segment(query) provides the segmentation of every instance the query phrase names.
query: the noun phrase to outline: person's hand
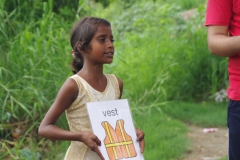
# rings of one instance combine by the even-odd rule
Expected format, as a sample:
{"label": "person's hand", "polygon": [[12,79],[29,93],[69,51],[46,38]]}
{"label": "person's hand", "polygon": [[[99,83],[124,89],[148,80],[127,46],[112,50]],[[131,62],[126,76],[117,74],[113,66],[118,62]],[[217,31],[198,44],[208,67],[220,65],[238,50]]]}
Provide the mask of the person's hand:
{"label": "person's hand", "polygon": [[97,153],[102,160],[104,160],[104,158],[99,149],[98,146],[101,146],[101,142],[98,138],[97,136],[92,133],[88,132],[82,132],[81,135],[81,142],[82,142],[87,146],[93,151]]}
{"label": "person's hand", "polygon": [[145,144],[144,139],[144,134],[145,136],[144,132],[138,129],[136,129],[137,140],[139,143],[141,153],[145,152],[144,151],[144,142]]}

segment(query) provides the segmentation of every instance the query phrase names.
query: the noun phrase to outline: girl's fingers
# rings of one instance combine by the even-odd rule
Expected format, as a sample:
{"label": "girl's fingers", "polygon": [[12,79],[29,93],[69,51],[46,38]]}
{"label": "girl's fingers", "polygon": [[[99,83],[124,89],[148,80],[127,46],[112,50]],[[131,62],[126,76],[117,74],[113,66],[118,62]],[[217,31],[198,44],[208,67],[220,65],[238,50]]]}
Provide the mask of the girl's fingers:
{"label": "girl's fingers", "polygon": [[100,151],[98,147],[99,146],[101,145],[101,141],[99,140],[97,136],[96,135],[93,139],[96,145],[95,146],[93,150],[93,151],[97,153],[102,160],[104,160],[104,158]]}
{"label": "girl's fingers", "polygon": [[98,146],[101,146],[101,142],[98,138],[97,135],[94,140]]}
{"label": "girl's fingers", "polygon": [[140,142],[139,140],[140,152],[143,153],[144,151],[144,145],[145,143],[143,138]]}
{"label": "girl's fingers", "polygon": [[101,159],[101,160],[105,160],[98,147],[96,147],[94,151],[98,154]]}
{"label": "girl's fingers", "polygon": [[137,137],[138,142],[139,141],[143,139],[144,137],[144,133],[140,130],[136,129]]}
{"label": "girl's fingers", "polygon": [[139,143],[141,153],[145,152],[144,151],[144,144],[145,146],[144,137],[145,136],[144,132],[140,131],[142,130],[136,129],[137,136],[137,140]]}

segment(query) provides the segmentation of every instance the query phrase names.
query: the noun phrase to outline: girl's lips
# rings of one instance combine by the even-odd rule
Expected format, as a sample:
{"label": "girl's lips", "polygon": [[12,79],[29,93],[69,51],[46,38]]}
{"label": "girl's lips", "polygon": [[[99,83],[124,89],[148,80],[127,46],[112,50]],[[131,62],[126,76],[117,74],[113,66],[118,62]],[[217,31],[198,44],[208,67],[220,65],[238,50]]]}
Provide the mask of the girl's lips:
{"label": "girl's lips", "polygon": [[104,54],[112,55],[115,53],[112,52],[108,52]]}
{"label": "girl's lips", "polygon": [[109,52],[104,54],[109,58],[113,58],[114,54],[113,52]]}

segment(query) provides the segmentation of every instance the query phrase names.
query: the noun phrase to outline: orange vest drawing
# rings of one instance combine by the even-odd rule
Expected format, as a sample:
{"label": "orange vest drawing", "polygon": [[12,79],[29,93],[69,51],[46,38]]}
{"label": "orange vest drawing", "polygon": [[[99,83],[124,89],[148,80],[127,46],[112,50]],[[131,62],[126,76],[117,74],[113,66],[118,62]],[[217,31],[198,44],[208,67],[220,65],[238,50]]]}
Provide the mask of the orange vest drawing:
{"label": "orange vest drawing", "polygon": [[137,156],[133,143],[131,136],[130,136],[125,132],[124,127],[124,120],[118,120],[116,123],[116,129],[114,130],[111,125],[107,122],[106,121],[101,123],[104,129],[106,134],[106,138],[104,139],[104,143],[110,160],[117,160],[125,158],[125,159]]}

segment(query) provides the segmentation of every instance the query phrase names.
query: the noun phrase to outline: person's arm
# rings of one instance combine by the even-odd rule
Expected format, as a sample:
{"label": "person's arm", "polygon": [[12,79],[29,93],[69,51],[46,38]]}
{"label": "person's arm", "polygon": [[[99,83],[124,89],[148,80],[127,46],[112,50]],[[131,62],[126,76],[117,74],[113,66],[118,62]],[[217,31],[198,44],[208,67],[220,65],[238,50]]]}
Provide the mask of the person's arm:
{"label": "person's arm", "polygon": [[218,56],[229,57],[233,56],[240,52],[240,36],[231,36],[233,37],[228,36],[228,26],[216,26],[212,25],[214,26],[209,26],[207,27],[208,33],[208,47],[210,52]]}
{"label": "person's arm", "polygon": [[39,127],[38,133],[45,138],[57,140],[62,140],[77,141],[82,142],[86,145],[93,151],[94,151],[100,156],[102,160],[104,159],[98,147],[99,146],[101,145],[101,141],[99,140],[97,136],[89,132],[74,132],[65,130],[58,127],[55,124],[57,120],[65,110],[69,108],[72,103],[76,98],[78,95],[78,87],[76,83],[73,79],[70,78],[64,83],[59,92],[54,103],[52,105],[46,114]]}
{"label": "person's arm", "polygon": [[55,124],[57,120],[65,110],[69,107],[76,97],[78,93],[78,88],[76,82],[75,83],[73,79],[68,79],[63,85],[60,90],[56,98],[56,99],[46,114],[39,127],[39,134],[44,137],[50,139],[58,140],[62,140],[79,141],[81,135],[78,133],[70,132],[62,129],[56,126]]}

